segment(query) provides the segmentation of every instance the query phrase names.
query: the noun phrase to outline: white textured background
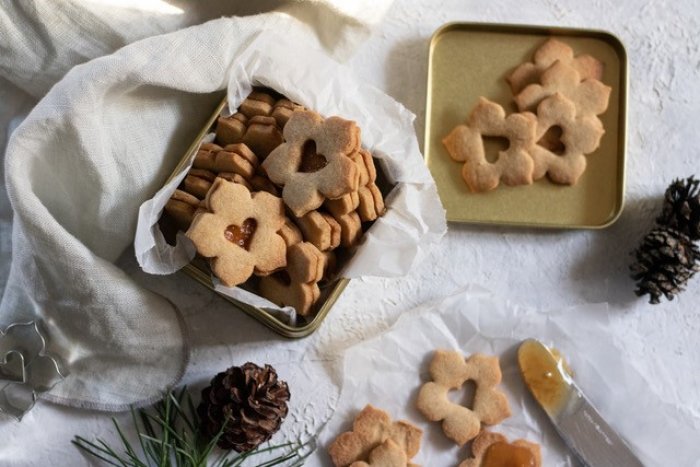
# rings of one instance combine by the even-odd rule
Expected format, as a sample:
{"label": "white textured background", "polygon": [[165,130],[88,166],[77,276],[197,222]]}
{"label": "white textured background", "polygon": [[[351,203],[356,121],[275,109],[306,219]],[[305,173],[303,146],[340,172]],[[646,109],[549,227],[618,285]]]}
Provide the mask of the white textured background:
{"label": "white textured background", "polygon": [[[629,252],[651,226],[660,206],[663,191],[673,178],[699,173],[700,137],[695,118],[700,115],[700,7],[696,1],[603,1],[581,2],[573,0],[423,1],[397,0],[379,29],[350,62],[358,75],[399,100],[418,116],[415,129],[422,140],[428,40],[434,30],[449,21],[479,21],[585,27],[610,30],[625,43],[629,57],[629,131],[626,203],[622,217],[609,229],[587,232],[547,231],[450,225],[450,232],[429,260],[405,279],[352,281],[319,332],[301,342],[284,341],[252,320],[233,311],[228,304],[181,275],[165,278],[146,277],[138,271],[128,251],[121,262],[143,284],[172,298],[187,315],[196,348],[186,382],[197,384],[229,365],[251,358],[276,364],[291,381],[307,381],[317,375],[307,374],[303,366],[286,367],[285,362],[307,354],[315,360],[328,360],[329,383],[315,386],[318,393],[304,398],[318,402],[293,407],[292,416],[300,430],[313,430],[329,415],[336,393],[331,381],[338,377],[339,366],[332,362],[343,349],[387,328],[401,312],[427,300],[444,296],[465,283],[475,282],[518,303],[548,309],[589,302],[609,302],[616,314],[609,336],[622,342],[630,361],[647,377],[649,389],[700,417],[700,319],[696,308],[700,300],[700,278],[691,282],[688,291],[672,302],[652,307],[632,295],[633,283],[628,277]],[[76,434],[113,437],[107,416],[40,403],[20,425],[0,420],[0,465],[81,465],[87,463],[68,442]],[[0,144],[4,147],[7,128],[31,108],[35,100],[0,81]],[[0,200],[0,287],[4,286],[9,263],[11,214],[3,188]],[[170,21],[166,29],[220,15],[221,10],[187,14],[182,21]],[[209,316],[231,314],[229,328],[207,326]],[[179,8],[194,8],[186,2],[176,2]]]}

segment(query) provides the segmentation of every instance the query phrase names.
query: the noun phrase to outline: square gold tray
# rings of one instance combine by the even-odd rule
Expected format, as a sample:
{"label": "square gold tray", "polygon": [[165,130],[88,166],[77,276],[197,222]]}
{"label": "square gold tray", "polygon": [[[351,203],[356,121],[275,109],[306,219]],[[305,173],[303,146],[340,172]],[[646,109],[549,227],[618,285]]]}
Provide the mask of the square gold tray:
{"label": "square gold tray", "polygon": [[[510,225],[549,228],[602,228],[611,225],[620,215],[624,202],[627,94],[628,84],[626,50],[618,38],[604,31],[562,28],[475,23],[450,23],[435,31],[430,43],[427,86],[426,121],[424,148],[426,162],[436,182],[441,200],[447,212],[447,220],[453,222]],[[520,63],[531,60],[536,49],[549,37],[555,37],[570,45],[576,54],[589,53],[605,63],[603,82],[613,88],[607,112],[600,116],[606,131],[597,150],[587,157],[588,167],[575,186],[556,185],[544,178],[528,186],[509,187],[502,184],[494,190],[484,193],[471,193],[461,177],[461,163],[452,161],[440,141],[456,125],[463,123],[481,95],[502,105],[508,113],[517,111],[505,77]]]}

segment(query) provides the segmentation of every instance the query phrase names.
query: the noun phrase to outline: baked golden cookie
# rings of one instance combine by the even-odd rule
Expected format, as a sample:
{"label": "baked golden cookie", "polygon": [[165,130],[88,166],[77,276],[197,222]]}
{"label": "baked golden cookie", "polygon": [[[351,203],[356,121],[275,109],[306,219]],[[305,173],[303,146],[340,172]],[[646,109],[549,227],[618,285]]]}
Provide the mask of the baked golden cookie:
{"label": "baked golden cookie", "polygon": [[311,211],[302,217],[295,219],[295,221],[302,233],[305,240],[310,242],[322,251],[336,248],[340,245],[341,239],[341,225],[329,214],[317,211]]}
{"label": "baked golden cookie", "polygon": [[353,122],[336,117],[324,119],[315,112],[305,111],[296,111],[291,117],[284,128],[284,142],[271,153],[261,165],[272,182],[284,187],[282,194],[285,203],[297,218],[319,207],[328,198],[338,198],[358,188],[359,174],[357,166],[349,156],[358,148],[360,130]]}
{"label": "baked golden cookie", "polygon": [[285,223],[284,206],[281,199],[264,192],[251,193],[243,186],[217,177],[206,199],[206,204],[209,212],[197,213],[186,234],[192,241],[200,255],[211,260],[212,271],[225,285],[231,287],[246,281],[254,272],[267,273],[286,266],[286,244],[278,232]]}
{"label": "baked golden cookie", "polygon": [[217,119],[217,123],[215,131],[216,136],[216,140],[219,144],[224,145],[232,144],[241,142],[246,131],[248,118],[241,113],[236,113],[229,117],[220,117]]}
{"label": "baked golden cookie", "polygon": [[363,222],[372,221],[384,214],[385,208],[383,197],[380,190],[373,182],[364,187],[361,187],[358,191],[358,198],[359,200],[357,210],[359,216]]}
{"label": "baked golden cookie", "polygon": [[302,316],[306,316],[320,296],[320,290],[317,283],[323,276],[325,264],[325,255],[318,250],[315,246],[307,242],[302,242],[292,245],[287,252],[287,266],[285,270],[260,279],[259,288],[261,295],[279,306],[292,306]]}
{"label": "baked golden cookie", "polygon": [[320,290],[317,283],[305,283],[294,281],[289,277],[288,272],[284,270],[260,279],[259,290],[261,295],[277,305],[281,307],[290,306],[301,316],[309,316],[313,305],[320,297]]}
{"label": "baked golden cookie", "polygon": [[255,116],[249,120],[247,129],[243,137],[242,142],[246,144],[256,155],[260,159],[265,159],[272,150],[279,146],[283,142],[283,138],[282,134],[278,128],[274,118],[267,116]]}
{"label": "baked golden cookie", "polygon": [[287,99],[283,98],[276,102],[274,106],[270,115],[275,119],[279,127],[279,128],[283,128],[286,124],[294,111],[299,110],[304,110],[303,106],[294,103]]}
{"label": "baked golden cookie", "polygon": [[216,154],[223,148],[215,143],[203,143],[200,147],[195,156],[193,163],[193,168],[211,171],[215,170],[215,163],[214,163]]}
{"label": "baked golden cookie", "polygon": [[291,279],[298,282],[305,283],[318,282],[323,276],[326,258],[324,254],[310,242],[300,242],[290,246],[287,257],[287,269]]}
{"label": "baked golden cookie", "polygon": [[[446,436],[461,446],[476,437],[481,429],[481,424],[496,424],[511,415],[509,404],[504,394],[496,387],[501,381],[501,373],[498,358],[477,353],[465,360],[461,353],[456,351],[437,350],[430,365],[430,373],[432,381],[425,383],[420,389],[416,403],[417,408],[429,421],[442,421],[442,427]],[[450,390],[459,388],[467,381],[474,381],[476,387],[472,409],[451,402],[447,395]]]}
{"label": "baked golden cookie", "polygon": [[238,111],[250,119],[256,116],[267,116],[271,113],[273,104],[275,103],[275,98],[265,92],[257,91],[252,91],[240,105]]}
{"label": "baked golden cookie", "polygon": [[387,412],[376,408],[368,404],[357,416],[354,421],[352,431],[340,434],[331,444],[328,449],[331,459],[336,467],[343,467],[348,466],[357,461],[368,461],[371,452],[387,440],[391,440],[406,456],[410,460],[419,452],[422,430],[405,421],[393,421]]}
{"label": "baked golden cookie", "polygon": [[360,148],[357,152],[353,153],[351,157],[357,165],[360,171],[359,182],[359,186],[365,186],[376,181],[376,170],[373,159],[370,152],[364,149]]}
{"label": "baked golden cookie", "polygon": [[205,178],[199,177],[195,175],[188,174],[182,182],[182,186],[183,190],[195,196],[200,199],[205,198],[213,183]]}
{"label": "baked golden cookie", "polygon": [[243,143],[231,144],[226,146],[216,153],[214,163],[214,170],[218,172],[229,172],[236,173],[247,179],[253,176],[258,165],[258,160],[255,154]]}
{"label": "baked golden cookie", "polygon": [[353,191],[339,198],[325,200],[323,206],[336,218],[354,211],[358,208],[360,200],[358,191]]}
{"label": "baked golden cookie", "polygon": [[[458,125],[442,141],[452,159],[463,163],[462,176],[472,192],[482,192],[496,188],[501,181],[508,185],[532,184],[533,161],[527,151],[536,143],[535,134],[538,122],[534,115],[527,113],[506,115],[504,109],[499,105],[481,96],[478,104],[472,111],[465,125]],[[483,136],[508,138],[509,146],[506,150],[499,152],[497,160],[493,162],[487,161],[483,140]]]}
{"label": "baked golden cookie", "polygon": [[520,111],[535,111],[538,104],[544,99],[558,92],[573,102],[578,115],[599,115],[605,112],[608,106],[611,88],[598,80],[592,79],[581,81],[580,76],[576,69],[557,60],[553,65],[541,74],[541,83],[528,85],[520,93],[515,96],[515,101]]}
{"label": "baked golden cookie", "polygon": [[575,105],[558,92],[540,102],[537,108],[537,140],[541,141],[550,129],[557,128],[561,129],[561,149],[548,148],[539,143],[529,150],[534,163],[533,178],[538,179],[547,174],[552,181],[557,183],[571,185],[575,184],[586,168],[587,162],[585,156],[596,150],[605,131],[599,118],[592,115],[577,115]]}
{"label": "baked golden cookie", "polygon": [[175,222],[179,229],[186,230],[190,225],[199,206],[199,200],[194,196],[182,190],[176,190],[166,204],[164,209],[166,213],[168,213]]}
{"label": "baked golden cookie", "polygon": [[540,445],[520,439],[508,444],[506,437],[501,434],[484,430],[473,441],[471,448],[473,458],[467,459],[461,462],[458,467],[481,467],[485,465],[537,467],[542,466]]}
{"label": "baked golden cookie", "polygon": [[347,248],[356,246],[363,233],[362,230],[361,219],[357,212],[351,212],[336,218],[336,220],[340,226],[341,231],[340,238],[340,245]]}
{"label": "baked golden cookie", "polygon": [[295,244],[302,242],[303,240],[302,234],[298,227],[290,220],[286,219],[284,224],[279,233],[283,238],[288,248]]}
{"label": "baked golden cookie", "polygon": [[548,40],[538,48],[533,57],[533,61],[524,63],[515,68],[511,74],[506,78],[511,87],[512,92],[515,96],[528,85],[538,83],[543,72],[558,60],[574,68],[579,74],[581,80],[591,79],[602,80],[605,64],[588,54],[574,55],[574,51],[566,44],[554,38]]}
{"label": "baked golden cookie", "polygon": [[171,199],[183,202],[191,205],[195,207],[199,207],[200,200],[194,196],[182,190],[176,189],[172,195],[171,194]]}

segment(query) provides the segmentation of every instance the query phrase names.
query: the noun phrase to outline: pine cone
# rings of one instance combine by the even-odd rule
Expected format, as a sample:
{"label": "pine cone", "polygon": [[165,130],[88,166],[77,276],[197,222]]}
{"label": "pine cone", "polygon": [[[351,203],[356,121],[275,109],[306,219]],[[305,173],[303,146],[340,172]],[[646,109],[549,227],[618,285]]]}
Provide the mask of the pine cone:
{"label": "pine cone", "polygon": [[687,236],[675,230],[663,226],[652,231],[645,236],[641,246],[635,251],[636,261],[630,268],[633,277],[637,282],[637,288],[634,292],[639,296],[650,294],[650,304],[659,304],[662,294],[669,300],[673,300],[674,296],[685,289],[686,282],[700,269],[698,262],[700,258],[700,251]]}
{"label": "pine cone", "polygon": [[699,189],[700,181],[691,176],[685,180],[677,179],[666,189],[662,214],[657,218],[657,222],[661,225],[670,227],[686,235],[694,240],[700,239],[700,191]]}
{"label": "pine cone", "polygon": [[222,432],[217,444],[221,449],[232,449],[238,452],[248,452],[269,439],[279,428],[288,411],[287,403],[290,398],[290,393],[286,382],[278,380],[276,370],[268,364],[263,368],[249,362],[240,367],[232,367],[212,378],[210,386],[202,390],[202,400],[197,410],[201,423],[202,433],[211,439]]}

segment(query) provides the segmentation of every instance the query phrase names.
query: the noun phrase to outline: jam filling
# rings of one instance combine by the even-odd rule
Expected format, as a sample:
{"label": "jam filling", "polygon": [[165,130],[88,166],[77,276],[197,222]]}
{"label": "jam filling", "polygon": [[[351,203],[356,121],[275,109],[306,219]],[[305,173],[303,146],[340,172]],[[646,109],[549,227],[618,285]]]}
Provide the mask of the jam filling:
{"label": "jam filling", "polygon": [[229,241],[249,251],[250,244],[254,233],[257,227],[257,223],[255,219],[249,218],[243,222],[241,226],[230,225],[225,229],[224,234],[225,238]]}

